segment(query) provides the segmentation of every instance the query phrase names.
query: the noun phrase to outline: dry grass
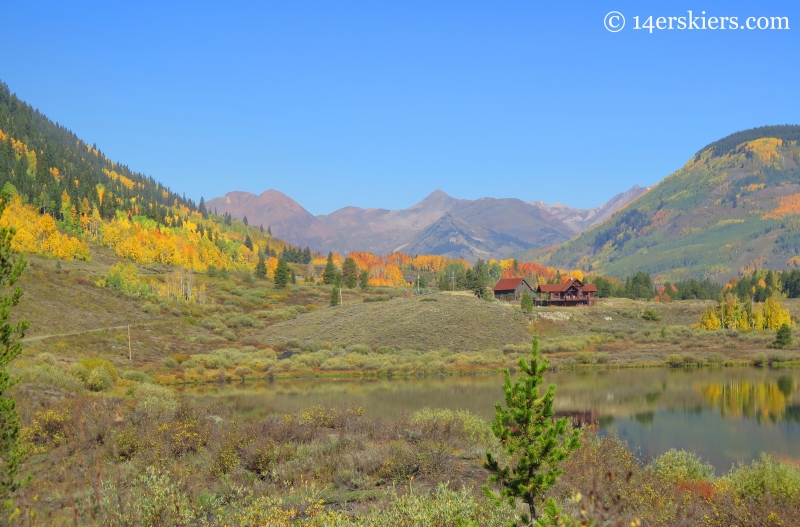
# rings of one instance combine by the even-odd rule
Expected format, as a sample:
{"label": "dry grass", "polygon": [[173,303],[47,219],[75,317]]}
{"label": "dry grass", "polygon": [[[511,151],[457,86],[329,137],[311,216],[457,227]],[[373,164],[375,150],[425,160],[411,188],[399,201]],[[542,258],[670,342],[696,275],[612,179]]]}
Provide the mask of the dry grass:
{"label": "dry grass", "polygon": [[267,342],[294,340],[305,342],[315,340],[328,341],[343,345],[364,344],[371,347],[388,346],[400,349],[433,350],[445,348],[457,351],[473,351],[502,348],[506,344],[527,343],[531,334],[523,317],[517,312],[499,303],[489,303],[470,295],[438,294],[424,297],[399,297],[386,302],[353,303],[335,308],[320,309],[296,319],[275,324],[258,333],[258,337]]}

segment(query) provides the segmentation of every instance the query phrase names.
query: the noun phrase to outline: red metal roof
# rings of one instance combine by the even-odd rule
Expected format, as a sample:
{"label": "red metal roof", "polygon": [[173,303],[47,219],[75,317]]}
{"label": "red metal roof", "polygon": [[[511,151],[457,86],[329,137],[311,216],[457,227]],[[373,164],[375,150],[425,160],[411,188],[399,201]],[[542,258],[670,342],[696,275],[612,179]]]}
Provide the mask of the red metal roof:
{"label": "red metal roof", "polygon": [[493,291],[508,290],[515,290],[523,280],[523,278],[505,278],[498,281],[498,282],[493,289]]}
{"label": "red metal roof", "polygon": [[597,287],[593,284],[584,284],[576,279],[572,278],[565,282],[560,284],[540,284],[537,289],[540,292],[548,293],[559,292],[565,292],[574,284],[576,288],[586,292],[597,292]]}
{"label": "red metal roof", "polygon": [[543,292],[549,293],[554,292],[560,292],[565,291],[569,286],[563,283],[561,284],[538,284],[538,291]]}

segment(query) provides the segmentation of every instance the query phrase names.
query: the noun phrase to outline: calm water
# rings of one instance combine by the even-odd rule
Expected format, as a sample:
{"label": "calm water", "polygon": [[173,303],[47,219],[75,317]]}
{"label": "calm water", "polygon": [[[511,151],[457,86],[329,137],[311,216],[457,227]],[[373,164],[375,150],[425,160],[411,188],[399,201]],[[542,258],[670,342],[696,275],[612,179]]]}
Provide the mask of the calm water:
{"label": "calm water", "polygon": [[[557,385],[555,406],[558,412],[580,420],[597,422],[602,432],[618,436],[643,455],[658,455],[673,447],[695,451],[714,465],[718,473],[726,471],[737,461],[750,461],[763,451],[800,460],[800,370],[781,370],[738,368],[706,368],[697,370],[649,369],[550,373],[546,380]],[[326,404],[337,407],[363,406],[367,413],[388,418],[424,407],[468,409],[489,419],[493,419],[494,403],[502,399],[502,376],[476,376],[387,380],[295,381],[278,381],[271,383],[188,388],[184,392],[189,398],[212,399],[232,406],[244,419],[255,419],[274,412],[295,412],[317,404]]]}

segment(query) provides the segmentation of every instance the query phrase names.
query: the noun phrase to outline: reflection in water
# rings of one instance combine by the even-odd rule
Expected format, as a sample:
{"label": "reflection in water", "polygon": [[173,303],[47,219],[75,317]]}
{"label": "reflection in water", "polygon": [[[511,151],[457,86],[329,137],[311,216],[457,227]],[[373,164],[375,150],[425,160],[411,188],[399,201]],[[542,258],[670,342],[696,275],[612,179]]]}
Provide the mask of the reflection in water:
{"label": "reflection in water", "polygon": [[[546,380],[557,385],[555,411],[579,424],[597,424],[603,433],[616,434],[644,455],[657,455],[673,447],[694,450],[720,470],[728,470],[733,462],[753,460],[762,450],[800,460],[800,370],[781,370],[742,368],[706,368],[679,370],[653,369],[611,370],[549,373]],[[502,400],[502,377],[493,375],[412,379],[283,381],[186,388],[183,392],[191,399],[214,399],[219,403],[233,406],[242,419],[258,419],[270,413],[293,413],[317,404],[327,404],[338,407],[363,406],[368,414],[389,418],[424,407],[461,408],[474,412],[489,420],[493,419],[495,402]]]}
{"label": "reflection in water", "polygon": [[784,420],[788,404],[794,390],[794,383],[792,379],[786,376],[782,376],[775,382],[762,381],[756,382],[734,380],[722,383],[710,383],[699,387],[709,406],[718,410],[724,418],[755,418],[760,422],[766,422],[775,423]]}

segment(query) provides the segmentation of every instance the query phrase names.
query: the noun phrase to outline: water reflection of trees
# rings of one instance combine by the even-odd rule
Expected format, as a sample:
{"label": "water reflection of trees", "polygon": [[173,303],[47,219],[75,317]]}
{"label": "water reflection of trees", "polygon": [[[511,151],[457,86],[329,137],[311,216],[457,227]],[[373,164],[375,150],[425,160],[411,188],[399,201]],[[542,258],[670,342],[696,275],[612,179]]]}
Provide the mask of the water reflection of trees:
{"label": "water reflection of trees", "polygon": [[723,382],[713,382],[702,385],[699,390],[710,407],[717,409],[724,418],[748,418],[755,419],[759,422],[766,422],[773,423],[785,421],[800,422],[800,405],[792,405],[792,399],[795,388],[795,383],[793,378],[787,375],[779,377],[776,382],[762,381],[756,382],[744,380],[731,380]]}

